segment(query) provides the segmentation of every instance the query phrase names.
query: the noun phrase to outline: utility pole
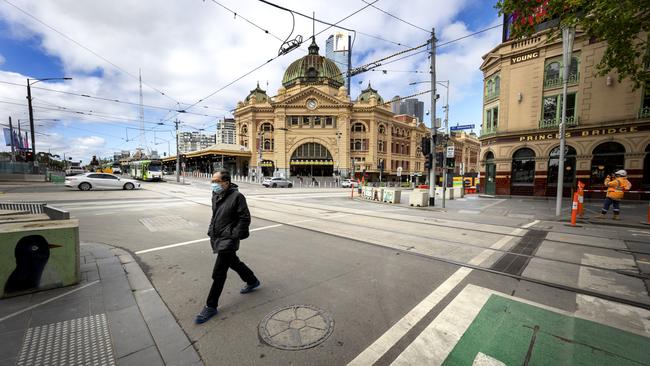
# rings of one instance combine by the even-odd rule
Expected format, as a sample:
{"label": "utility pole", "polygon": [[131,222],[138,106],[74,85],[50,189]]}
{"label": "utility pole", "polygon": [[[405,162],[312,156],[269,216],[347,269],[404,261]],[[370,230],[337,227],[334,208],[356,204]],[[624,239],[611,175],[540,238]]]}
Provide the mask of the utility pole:
{"label": "utility pole", "polygon": [[180,122],[177,118],[174,122],[175,123],[176,137],[176,182],[179,183],[180,181],[180,175],[179,177],[180,171],[180,165],[179,144],[179,126]]}
{"label": "utility pole", "polygon": [[430,44],[430,58],[431,66],[430,64],[431,84],[431,127],[432,133],[431,137],[432,141],[431,145],[432,155],[432,167],[430,170],[429,197],[429,206],[435,206],[435,196],[436,174],[436,136],[437,132],[436,123],[436,100],[437,96],[436,87],[435,48],[436,41],[435,34],[435,28],[432,28]]}
{"label": "utility pole", "polygon": [[347,88],[348,96],[350,96],[351,90],[351,64],[352,56],[351,58],[352,48],[351,37],[348,33],[348,38],[347,67]]}
{"label": "utility pole", "polygon": [[563,82],[562,105],[562,111],[561,120],[559,124],[560,148],[558,167],[558,179],[556,197],[556,208],[555,215],[560,217],[562,204],[564,172],[565,148],[565,135],[566,119],[567,97],[567,92],[572,49],[575,33],[575,28],[571,27],[565,27],[562,29],[563,45]]}
{"label": "utility pole", "polygon": [[35,156],[35,130],[34,126],[33,109],[32,105],[31,88],[30,79],[27,79],[27,92],[28,106],[29,116],[31,140],[31,144],[32,152],[33,156]]}
{"label": "utility pole", "polygon": [[11,154],[11,161],[13,162],[15,161],[15,157],[14,138],[12,122],[12,119],[10,115],[8,119],[9,121],[10,134]]}

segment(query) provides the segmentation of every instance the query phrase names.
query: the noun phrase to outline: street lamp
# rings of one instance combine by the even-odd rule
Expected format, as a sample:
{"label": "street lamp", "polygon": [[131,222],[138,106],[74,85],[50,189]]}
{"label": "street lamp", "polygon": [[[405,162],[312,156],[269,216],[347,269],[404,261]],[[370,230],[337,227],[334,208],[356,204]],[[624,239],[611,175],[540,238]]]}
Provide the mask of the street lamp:
{"label": "street lamp", "polygon": [[340,152],[340,143],[342,136],[342,131],[341,133],[340,131],[336,133],[337,139],[337,162],[336,166],[337,174],[338,175],[340,176],[340,170],[339,172],[340,166],[340,159],[341,161]]}
{"label": "street lamp", "polygon": [[35,84],[42,81],[57,80],[70,80],[73,78],[67,77],[62,77],[60,78],[53,78],[31,79],[27,78],[27,94],[29,115],[31,134],[31,140],[32,152],[35,156],[36,151],[35,150],[35,134],[34,123],[32,102],[31,91],[31,85]]}

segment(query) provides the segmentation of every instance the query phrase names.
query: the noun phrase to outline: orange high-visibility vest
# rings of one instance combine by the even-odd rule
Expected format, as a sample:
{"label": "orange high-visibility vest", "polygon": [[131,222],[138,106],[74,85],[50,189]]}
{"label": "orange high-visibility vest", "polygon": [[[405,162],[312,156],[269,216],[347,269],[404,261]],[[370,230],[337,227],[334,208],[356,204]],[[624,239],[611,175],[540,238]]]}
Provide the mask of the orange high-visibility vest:
{"label": "orange high-visibility vest", "polygon": [[630,190],[631,186],[630,182],[624,177],[618,177],[612,180],[606,179],[604,184],[608,187],[607,192],[607,197],[613,200],[618,200],[616,201],[622,200],[624,195],[624,191]]}

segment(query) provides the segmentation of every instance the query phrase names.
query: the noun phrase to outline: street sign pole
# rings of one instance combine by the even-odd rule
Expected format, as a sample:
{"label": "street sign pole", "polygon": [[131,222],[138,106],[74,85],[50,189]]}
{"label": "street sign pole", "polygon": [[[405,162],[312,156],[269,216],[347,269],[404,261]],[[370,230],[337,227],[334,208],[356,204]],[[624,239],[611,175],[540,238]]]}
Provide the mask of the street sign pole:
{"label": "street sign pole", "polygon": [[571,61],[571,56],[575,32],[575,28],[571,27],[565,27],[562,29],[563,43],[563,82],[562,105],[562,111],[561,120],[559,126],[560,148],[558,167],[558,180],[556,192],[556,206],[555,215],[559,217],[561,215],[561,211],[563,192],[564,168],[565,150],[565,135],[568,81],[569,77],[569,69]]}
{"label": "street sign pole", "polygon": [[[436,152],[436,136],[437,132],[436,123],[436,100],[437,96],[436,87],[436,79],[435,58],[436,48],[435,28],[432,28],[430,44],[430,64],[431,86],[431,128],[432,138],[431,149],[435,158]],[[436,171],[436,161],[433,159],[429,175],[430,180],[429,185],[429,206],[435,206]]]}

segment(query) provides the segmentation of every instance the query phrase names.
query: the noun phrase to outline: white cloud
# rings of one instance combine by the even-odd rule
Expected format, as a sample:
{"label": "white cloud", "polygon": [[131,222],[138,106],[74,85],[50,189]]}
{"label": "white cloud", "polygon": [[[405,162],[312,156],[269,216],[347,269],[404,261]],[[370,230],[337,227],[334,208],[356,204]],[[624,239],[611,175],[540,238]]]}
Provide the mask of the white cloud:
{"label": "white cloud", "polygon": [[4,58],[2,54],[0,54],[0,66],[5,63],[6,59]]}
{"label": "white cloud", "polygon": [[[68,0],[14,1],[20,7],[134,75],[141,69],[145,85],[143,89],[145,104],[176,107],[172,99],[185,103],[193,103],[275,56],[281,42],[243,20],[243,16],[284,40],[291,28],[290,14],[256,1],[219,0],[240,15],[236,17],[210,1],[165,2],[146,0],[136,2],[100,0],[89,2]],[[42,51],[60,59],[65,75],[74,79],[64,84],[43,82],[34,86],[113,98],[138,103],[138,81],[6,4],[0,4],[0,14],[10,26],[10,35],[17,39],[41,38]],[[437,61],[439,79],[451,80],[451,111],[475,109],[472,113],[480,118],[480,105],[470,108],[462,106],[465,100],[480,92],[481,76],[478,70],[482,55],[499,42],[500,31],[494,30],[440,49]],[[292,61],[305,54],[306,44],[301,49],[281,57],[203,102],[191,110],[213,116],[205,117],[186,114],[180,116],[185,123],[199,127],[213,125],[215,117],[225,115],[254,88],[257,81],[273,95],[280,86],[284,70]],[[474,1],[412,0],[407,3],[396,1],[381,1],[377,6],[426,29],[435,26],[441,43],[474,32],[457,19],[460,13]],[[412,46],[426,42],[428,33],[395,20],[372,8],[367,8],[340,25]],[[70,109],[137,119],[137,107],[33,89],[34,105],[44,108],[66,107]],[[355,77],[352,92],[354,98],[369,80],[385,99],[427,89],[428,85],[408,86],[408,82],[429,79],[426,73],[369,72]],[[317,18],[335,21],[364,6],[364,2],[275,0],[284,6],[309,14],[315,10]],[[354,46],[355,64],[361,64],[403,49],[395,45],[358,34]],[[137,121],[108,120],[53,110],[36,109],[41,117],[62,119],[70,126],[111,124],[137,127]],[[0,84],[0,100],[25,104],[24,78],[43,75],[23,75],[0,70],[0,80],[20,83],[20,87]],[[423,53],[380,68],[395,70],[417,70],[428,72],[427,54]],[[119,146],[136,146],[113,136],[102,136],[106,140],[94,144],[107,155]],[[311,36],[312,22],[297,16],[294,35]],[[23,105],[1,104],[18,118],[24,118],[26,109]],[[147,109],[145,118],[154,122],[171,114]],[[325,54],[325,40],[330,32],[317,36],[321,54]],[[68,147],[73,141],[55,134]],[[146,85],[164,91],[170,98],[161,95]],[[58,134],[58,124],[46,131]],[[101,69],[101,76],[90,76]],[[429,104],[427,95],[420,97]]]}

